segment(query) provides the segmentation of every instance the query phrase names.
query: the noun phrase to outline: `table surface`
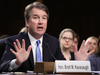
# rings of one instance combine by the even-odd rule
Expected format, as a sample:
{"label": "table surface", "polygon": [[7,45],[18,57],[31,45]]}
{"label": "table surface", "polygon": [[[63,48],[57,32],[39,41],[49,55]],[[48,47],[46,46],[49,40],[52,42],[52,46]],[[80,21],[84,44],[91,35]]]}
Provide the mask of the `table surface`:
{"label": "table surface", "polygon": [[30,73],[24,73],[20,72],[16,72],[14,73],[0,73],[0,75],[100,75],[100,74],[96,74],[88,73],[68,73],[60,74],[62,73],[56,74],[46,74],[40,73],[36,74],[32,73],[34,74]]}

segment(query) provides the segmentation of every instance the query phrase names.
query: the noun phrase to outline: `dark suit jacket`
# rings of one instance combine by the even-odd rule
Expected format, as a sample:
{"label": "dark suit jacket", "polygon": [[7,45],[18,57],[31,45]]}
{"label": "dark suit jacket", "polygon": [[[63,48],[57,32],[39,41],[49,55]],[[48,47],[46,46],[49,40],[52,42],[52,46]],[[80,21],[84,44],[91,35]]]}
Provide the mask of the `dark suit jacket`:
{"label": "dark suit jacket", "polygon": [[91,71],[100,71],[100,56],[98,56],[94,54],[90,55],[87,60],[88,61],[90,61],[91,69]]}
{"label": "dark suit jacket", "polygon": [[[14,41],[15,43],[17,38],[20,42],[22,45],[22,39],[25,39],[26,45],[25,43],[26,51],[29,46],[30,45],[31,45],[28,35],[27,31],[26,33],[21,33],[17,35],[9,37],[6,42],[6,48],[2,58],[0,62],[0,71],[8,71],[9,64],[11,60],[16,59],[15,55],[10,51],[10,49],[11,47],[14,51],[15,49],[13,43]],[[58,40],[54,37],[47,34],[44,34],[43,37],[43,45],[42,43],[43,49],[43,61],[50,61],[48,62],[52,61],[56,61],[55,60],[53,57],[53,56],[58,60],[65,60],[63,57],[62,53],[61,52]],[[22,64],[17,70],[14,71],[19,71],[26,72],[28,70],[33,71],[34,69],[34,62],[33,58],[32,49],[29,56],[29,58],[23,63]],[[48,45],[50,47],[47,47],[47,43]],[[50,53],[51,50],[52,56]]]}
{"label": "dark suit jacket", "polygon": [[3,54],[5,50],[5,45],[6,47],[5,42],[6,41],[8,37],[1,39],[0,42],[0,60],[2,56],[2,54]]}

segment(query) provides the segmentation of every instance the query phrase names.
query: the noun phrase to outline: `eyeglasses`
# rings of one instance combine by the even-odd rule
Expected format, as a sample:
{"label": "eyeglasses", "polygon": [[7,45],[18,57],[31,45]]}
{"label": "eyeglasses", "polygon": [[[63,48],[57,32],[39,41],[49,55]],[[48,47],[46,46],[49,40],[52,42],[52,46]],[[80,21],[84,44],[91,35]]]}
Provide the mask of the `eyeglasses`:
{"label": "eyeglasses", "polygon": [[67,40],[72,41],[73,39],[72,38],[62,37],[63,40]]}

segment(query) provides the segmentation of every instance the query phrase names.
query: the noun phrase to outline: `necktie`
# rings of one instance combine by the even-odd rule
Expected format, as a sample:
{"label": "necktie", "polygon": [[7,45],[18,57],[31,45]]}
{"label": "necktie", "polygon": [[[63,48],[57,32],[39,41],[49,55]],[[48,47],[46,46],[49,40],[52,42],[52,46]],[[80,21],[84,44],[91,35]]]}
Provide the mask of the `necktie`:
{"label": "necktie", "polygon": [[36,52],[36,62],[41,62],[41,54],[39,46],[40,40],[37,40],[36,43],[37,43]]}

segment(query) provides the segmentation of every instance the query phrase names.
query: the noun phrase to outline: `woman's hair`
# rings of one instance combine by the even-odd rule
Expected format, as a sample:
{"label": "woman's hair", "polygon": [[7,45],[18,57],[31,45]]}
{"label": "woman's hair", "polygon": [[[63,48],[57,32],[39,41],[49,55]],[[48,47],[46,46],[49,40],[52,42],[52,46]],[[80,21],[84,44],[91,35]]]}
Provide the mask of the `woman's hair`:
{"label": "woman's hair", "polygon": [[27,32],[27,27],[26,26],[24,27],[19,31],[22,32]]}
{"label": "woman's hair", "polygon": [[89,41],[92,41],[90,40],[95,39],[98,43],[98,38],[94,36],[91,36],[87,38],[85,44]]}
{"label": "woman's hair", "polygon": [[98,50],[98,38],[94,36],[91,36],[87,38],[85,44],[85,46],[87,42],[93,40],[91,39],[95,39],[97,43],[97,48],[95,52],[95,54]]}
{"label": "woman's hair", "polygon": [[47,17],[49,20],[49,11],[47,7],[43,4],[39,2],[34,2],[26,6],[26,7],[24,12],[25,22],[27,19],[28,21],[31,15],[31,11],[33,8],[37,8],[43,10],[47,13]]}
{"label": "woman's hair", "polygon": [[66,32],[71,32],[73,36],[73,41],[74,39],[74,31],[72,29],[68,28],[65,28],[67,29],[63,29],[60,34],[59,37],[59,39],[61,39],[63,34]]}

